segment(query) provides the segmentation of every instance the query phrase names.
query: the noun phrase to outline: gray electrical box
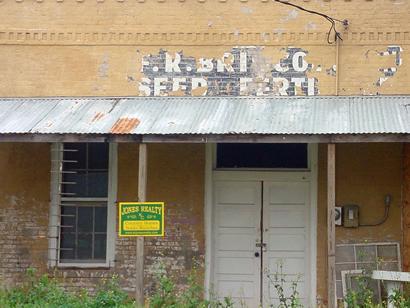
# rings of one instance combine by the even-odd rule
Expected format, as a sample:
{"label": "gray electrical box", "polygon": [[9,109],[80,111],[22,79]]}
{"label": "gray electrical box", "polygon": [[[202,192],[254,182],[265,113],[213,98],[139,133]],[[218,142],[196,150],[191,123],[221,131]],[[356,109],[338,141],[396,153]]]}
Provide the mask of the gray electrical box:
{"label": "gray electrical box", "polygon": [[357,205],[351,204],[353,205],[344,205],[343,208],[343,226],[345,227],[352,228],[359,227],[359,206]]}

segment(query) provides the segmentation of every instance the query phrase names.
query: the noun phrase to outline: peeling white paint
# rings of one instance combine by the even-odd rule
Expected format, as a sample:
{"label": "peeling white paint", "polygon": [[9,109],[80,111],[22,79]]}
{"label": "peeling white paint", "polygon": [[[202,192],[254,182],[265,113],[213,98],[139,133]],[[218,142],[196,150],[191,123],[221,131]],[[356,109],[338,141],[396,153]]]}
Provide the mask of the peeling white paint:
{"label": "peeling white paint", "polygon": [[299,13],[296,9],[293,9],[289,11],[288,15],[282,18],[281,19],[282,22],[288,22],[288,21],[296,19],[298,17]]}
{"label": "peeling white paint", "polygon": [[249,7],[245,6],[242,6],[240,9],[240,11],[244,14],[249,15],[253,13],[253,9]]}
{"label": "peeling white paint", "polygon": [[101,63],[98,68],[98,73],[99,77],[104,78],[108,77],[109,63],[109,57],[106,55],[104,55]]}
{"label": "peeling white paint", "polygon": [[315,30],[317,29],[317,25],[313,22],[309,22],[309,23],[305,25],[305,30],[308,31]]}

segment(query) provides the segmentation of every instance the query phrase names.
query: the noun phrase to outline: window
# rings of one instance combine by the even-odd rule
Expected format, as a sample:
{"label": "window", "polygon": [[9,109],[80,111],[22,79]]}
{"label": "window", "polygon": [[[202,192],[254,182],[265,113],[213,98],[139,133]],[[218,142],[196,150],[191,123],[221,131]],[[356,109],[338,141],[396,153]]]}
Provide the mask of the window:
{"label": "window", "polygon": [[[336,262],[335,266],[336,274],[336,286],[337,298],[342,299],[346,294],[349,289],[357,290],[357,286],[354,277],[363,273],[370,273],[374,270],[401,271],[401,267],[400,244],[393,242],[387,242],[383,243],[362,243],[342,244],[336,245]],[[370,286],[374,289],[374,293],[378,298],[378,299],[387,297],[379,280],[373,280]]]}
{"label": "window", "polygon": [[216,168],[250,168],[254,169],[261,168],[271,169],[275,168],[282,169],[308,169],[308,148],[307,144],[275,144],[241,143],[237,144],[233,143],[222,143],[217,145],[217,151]]}
{"label": "window", "polygon": [[62,188],[60,236],[60,262],[105,262],[106,254],[107,224],[108,171],[108,164],[109,148],[107,143],[65,143],[63,147],[62,174]]}
{"label": "window", "polygon": [[[51,255],[50,264],[55,265],[103,265],[108,265],[113,258],[113,242],[112,238],[115,231],[115,208],[113,202],[115,194],[115,173],[114,146],[106,143],[66,143],[53,145],[53,168],[52,183],[55,187],[52,191],[52,201],[50,217],[58,217],[50,220],[50,233],[56,236],[55,242],[50,241]],[[52,228],[55,224],[58,228]]]}

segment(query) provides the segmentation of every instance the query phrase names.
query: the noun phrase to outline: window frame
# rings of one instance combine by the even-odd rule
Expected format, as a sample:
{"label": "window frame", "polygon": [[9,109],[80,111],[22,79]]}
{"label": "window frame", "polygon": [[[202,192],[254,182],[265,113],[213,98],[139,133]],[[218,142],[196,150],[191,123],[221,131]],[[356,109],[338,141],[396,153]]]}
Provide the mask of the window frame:
{"label": "window frame", "polygon": [[[51,196],[49,222],[49,248],[48,267],[71,268],[109,268],[114,266],[115,252],[115,244],[116,234],[115,230],[116,222],[117,177],[118,171],[117,163],[118,161],[118,147],[117,143],[109,143],[108,170],[108,186],[107,197],[99,198],[101,197],[93,198],[82,197],[76,198],[66,197],[62,197],[61,193],[63,149],[63,143],[52,143],[51,148],[51,188],[50,192]],[[107,245],[105,262],[61,262],[60,257],[60,226],[61,218],[60,214],[62,201],[98,201],[107,203],[107,236],[106,241]]]}
{"label": "window frame", "polygon": [[305,168],[263,168],[265,167],[259,168],[250,168],[246,167],[234,168],[218,168],[217,165],[217,143],[216,143],[212,145],[212,170],[217,171],[262,171],[285,172],[310,172],[312,169],[312,157],[314,157],[314,144],[310,143],[304,143],[307,144],[307,167]]}

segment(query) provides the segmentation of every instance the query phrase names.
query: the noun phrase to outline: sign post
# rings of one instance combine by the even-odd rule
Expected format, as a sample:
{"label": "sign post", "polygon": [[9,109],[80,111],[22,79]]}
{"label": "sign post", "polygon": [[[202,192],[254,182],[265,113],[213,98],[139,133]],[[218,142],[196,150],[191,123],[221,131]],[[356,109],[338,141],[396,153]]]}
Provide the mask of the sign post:
{"label": "sign post", "polygon": [[[144,237],[137,237],[136,246],[136,301],[139,305],[144,306],[144,242]],[[147,160],[148,156],[147,149],[147,145],[143,143],[139,145],[139,154],[138,177],[138,202],[146,202],[147,184]]]}

